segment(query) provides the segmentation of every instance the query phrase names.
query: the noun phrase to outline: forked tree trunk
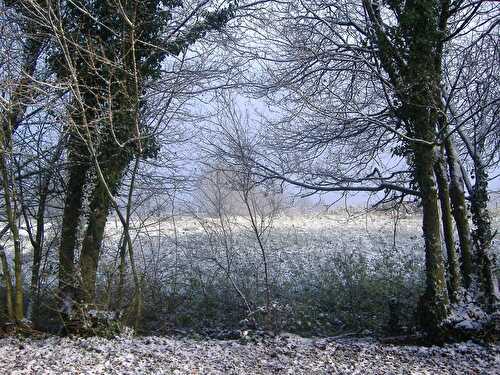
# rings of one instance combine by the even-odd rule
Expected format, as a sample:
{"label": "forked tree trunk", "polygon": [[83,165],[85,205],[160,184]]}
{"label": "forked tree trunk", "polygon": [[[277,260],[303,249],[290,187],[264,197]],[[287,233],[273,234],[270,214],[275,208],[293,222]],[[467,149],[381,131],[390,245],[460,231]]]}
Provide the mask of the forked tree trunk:
{"label": "forked tree trunk", "polygon": [[439,337],[441,324],[448,314],[449,304],[445,275],[445,268],[441,246],[438,195],[434,172],[434,154],[433,149],[436,142],[436,128],[438,124],[439,110],[436,104],[440,102],[440,88],[442,80],[441,73],[441,65],[443,45],[443,35],[445,35],[449,3],[432,0],[425,0],[406,2],[397,26],[398,40],[404,40],[406,44],[394,43],[395,38],[384,26],[379,1],[363,0],[363,5],[370,22],[370,31],[382,66],[388,75],[402,106],[396,109],[396,113],[405,124],[408,135],[416,139],[410,143],[414,175],[421,194],[423,213],[423,231],[425,242],[426,268],[426,291],[420,305],[422,309],[422,322],[430,335]]}
{"label": "forked tree trunk", "polygon": [[448,286],[449,297],[452,303],[458,302],[459,292],[461,285],[460,267],[454,241],[453,230],[453,225],[447,177],[445,164],[442,152],[437,152],[434,169],[439,192],[439,199],[441,207],[441,215],[444,240],[447,252]]}

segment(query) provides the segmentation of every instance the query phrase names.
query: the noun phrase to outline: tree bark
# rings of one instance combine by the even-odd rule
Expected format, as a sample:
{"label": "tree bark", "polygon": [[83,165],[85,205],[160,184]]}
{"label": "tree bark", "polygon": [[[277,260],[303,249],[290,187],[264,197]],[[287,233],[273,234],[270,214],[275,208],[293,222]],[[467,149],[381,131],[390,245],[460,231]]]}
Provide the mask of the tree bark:
{"label": "tree bark", "polygon": [[2,266],[2,270],[4,282],[6,286],[6,299],[7,315],[9,320],[14,321],[15,319],[15,315],[13,302],[14,298],[13,291],[12,279],[4,249],[2,245],[0,245],[0,261]]}
{"label": "tree bark", "polygon": [[126,264],[127,246],[127,240],[125,234],[122,234],[122,237],[120,241],[120,253],[119,276],[115,306],[114,310],[118,312],[121,310],[123,303],[123,294],[125,279]]}
{"label": "tree bark", "polygon": [[454,303],[458,302],[459,292],[461,284],[460,268],[453,235],[453,225],[450,201],[450,197],[446,172],[446,168],[444,163],[442,151],[436,154],[436,160],[434,168],[439,192],[439,199],[441,207],[441,215],[444,240],[447,252],[448,286],[449,297],[451,302]]}
{"label": "tree bark", "polygon": [[28,310],[28,317],[36,326],[37,324],[39,312],[39,296],[40,274],[40,268],[42,257],[42,242],[37,242],[35,247],[33,247],[33,258],[31,279],[30,286],[30,307]]}
{"label": "tree bark", "polygon": [[447,316],[449,303],[446,284],[444,262],[441,245],[439,212],[438,203],[438,197],[433,168],[434,166],[434,154],[429,146],[419,145],[415,145],[415,166],[416,178],[422,194],[423,220],[423,231],[425,243],[426,273],[425,311],[425,315],[424,319],[431,333],[435,333],[440,324]]}
{"label": "tree bark", "polygon": [[75,294],[75,288],[77,280],[74,264],[75,260],[75,251],[77,243],[78,230],[83,203],[84,187],[86,183],[86,177],[89,166],[85,156],[81,154],[85,152],[84,147],[80,147],[78,139],[72,139],[73,144],[68,147],[70,147],[69,162],[69,175],[65,202],[63,214],[61,240],[59,252],[59,287],[64,313],[71,313],[73,303],[77,297]]}
{"label": "tree bark", "polygon": [[[100,255],[100,251],[107,219],[112,201],[107,191],[108,187],[114,196],[119,186],[123,174],[129,162],[129,157],[122,152],[119,147],[112,145],[104,145],[107,150],[106,154],[112,159],[100,157],[102,161],[100,164],[107,187],[98,176],[91,197],[90,212],[86,230],[82,245],[80,260],[80,264],[82,280],[82,295],[83,299],[87,304],[91,304],[95,303],[96,291],[96,277]],[[113,155],[109,156],[108,152],[113,149],[118,152]]]}
{"label": "tree bark", "polygon": [[11,148],[10,137],[12,127],[9,124],[9,136],[5,135],[4,128],[0,128],[0,168],[6,216],[14,245],[14,276],[15,280],[14,297],[14,310],[15,320],[19,322],[24,319],[24,294],[22,272],[22,255],[20,237],[16,217],[16,203],[14,183],[11,178],[8,168],[6,157]]}
{"label": "tree bark", "polygon": [[446,156],[450,177],[450,198],[453,211],[452,211],[456,226],[459,239],[461,258],[461,271],[463,280],[463,284],[466,290],[470,287],[473,273],[472,245],[471,234],[467,212],[464,189],[464,182],[457,155],[455,148],[451,139],[447,137],[444,142],[446,150]]}
{"label": "tree bark", "polygon": [[100,187],[96,186],[90,205],[90,212],[87,226],[84,238],[82,243],[82,247],[80,259],[80,263],[82,283],[82,296],[84,303],[91,304],[95,303],[96,277],[101,245],[104,234],[104,230],[110,206],[110,203],[108,198],[97,193]]}
{"label": "tree bark", "polygon": [[472,218],[476,228],[473,232],[473,237],[476,245],[477,251],[476,259],[479,269],[481,295],[484,304],[489,312],[494,312],[499,308],[500,296],[497,277],[495,273],[495,259],[493,254],[491,254],[491,243],[494,236],[491,227],[491,220],[487,206],[488,200],[487,186],[488,184],[488,177],[484,167],[481,162],[475,161],[476,183],[474,187],[474,192],[471,198],[471,206]]}

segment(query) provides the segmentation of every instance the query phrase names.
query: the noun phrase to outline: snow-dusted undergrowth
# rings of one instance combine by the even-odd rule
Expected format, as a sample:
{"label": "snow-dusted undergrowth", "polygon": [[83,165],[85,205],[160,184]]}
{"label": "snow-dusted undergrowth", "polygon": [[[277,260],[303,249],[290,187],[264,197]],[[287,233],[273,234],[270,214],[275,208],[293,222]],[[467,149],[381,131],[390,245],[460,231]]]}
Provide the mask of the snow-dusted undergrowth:
{"label": "snow-dusted undergrowth", "polygon": [[[343,330],[382,329],[388,322],[388,302],[394,298],[399,305],[403,325],[412,325],[415,305],[422,288],[424,261],[421,218],[418,214],[404,214],[395,222],[394,212],[347,215],[344,211],[327,214],[283,215],[276,218],[263,237],[268,265],[270,286],[273,302],[277,307],[285,329],[300,332],[335,334]],[[236,325],[249,312],[234,286],[245,296],[254,310],[264,305],[264,273],[262,257],[248,219],[244,217],[226,218],[223,231],[217,218],[180,216],[175,218],[151,217],[145,221],[133,218],[132,231],[136,263],[144,283],[146,320],[153,323],[146,327],[155,333],[159,327],[183,326]],[[119,221],[109,218],[98,277],[98,289],[101,302],[109,303],[116,295],[119,245],[122,231]],[[44,267],[42,285],[48,286],[46,296],[54,294],[51,285],[57,285],[57,255],[54,249]],[[126,280],[126,298],[131,298],[134,288],[130,271]],[[29,280],[29,256],[25,256],[25,281]],[[493,223],[495,229],[499,227],[499,215],[495,212]],[[499,253],[499,241],[494,241],[495,253]],[[29,254],[29,247],[26,242],[25,250]],[[54,314],[49,308],[47,314]]]}
{"label": "snow-dusted undergrowth", "polygon": [[[277,217],[263,236],[272,297],[279,309],[286,328],[296,331],[306,331],[313,328],[337,330],[343,326],[373,329],[386,324],[387,302],[393,297],[404,301],[407,315],[411,314],[409,306],[413,306],[420,287],[423,261],[422,241],[419,233],[420,219],[417,215],[400,218],[394,235],[394,218],[389,214],[378,213],[367,215],[348,216],[344,213]],[[224,229],[218,220],[213,218],[178,218],[175,222],[165,221],[143,227],[135,233],[137,257],[146,276],[146,282],[152,287],[151,296],[158,299],[151,301],[156,307],[177,297],[177,311],[167,312],[182,325],[198,324],[200,319],[223,324],[238,322],[245,314],[244,303],[235,291],[235,284],[254,308],[264,304],[264,271],[262,255],[247,217],[233,217],[224,222]],[[102,271],[116,267],[116,235],[110,235],[106,243],[107,255],[101,267]]]}

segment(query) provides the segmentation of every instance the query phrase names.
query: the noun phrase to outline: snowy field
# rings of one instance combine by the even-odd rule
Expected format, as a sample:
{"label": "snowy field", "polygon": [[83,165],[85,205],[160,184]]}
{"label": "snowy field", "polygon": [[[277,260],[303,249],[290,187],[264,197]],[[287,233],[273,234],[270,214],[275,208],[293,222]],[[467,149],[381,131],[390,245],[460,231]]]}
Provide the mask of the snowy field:
{"label": "snowy field", "polygon": [[490,374],[500,374],[500,346],[483,347],[472,343],[457,344],[440,347],[400,347],[379,344],[368,339],[352,340],[305,339],[291,335],[283,335],[257,343],[242,344],[236,341],[199,341],[154,337],[105,339],[101,338],[79,339],[52,337],[37,341],[8,338],[0,340],[0,374],[7,374],[195,374],[364,374]]}
{"label": "snowy field", "polygon": [[[264,235],[265,245],[271,256],[275,253],[285,254],[287,252],[306,255],[322,250],[333,251],[345,251],[358,254],[372,255],[393,247],[412,252],[423,252],[423,243],[421,227],[422,218],[418,213],[402,214],[396,219],[394,212],[348,212],[341,210],[331,213],[281,215],[273,219]],[[220,245],[221,225],[219,219],[203,217],[196,219],[181,216],[175,219],[150,219],[146,221],[136,221],[132,226],[132,237],[140,253],[145,250],[151,252],[157,247],[167,253],[177,247],[186,250],[202,250],[208,246],[207,236],[213,237],[213,246]],[[257,247],[256,241],[248,217],[237,216],[227,218],[225,235],[235,242],[230,244],[237,250],[247,251]],[[116,219],[107,224],[107,244],[110,245],[119,241],[121,230],[120,222]],[[500,210],[492,210],[492,229],[498,231],[500,227]],[[499,253],[500,243],[497,238],[493,243],[494,252]],[[266,224],[268,219],[264,218]]]}

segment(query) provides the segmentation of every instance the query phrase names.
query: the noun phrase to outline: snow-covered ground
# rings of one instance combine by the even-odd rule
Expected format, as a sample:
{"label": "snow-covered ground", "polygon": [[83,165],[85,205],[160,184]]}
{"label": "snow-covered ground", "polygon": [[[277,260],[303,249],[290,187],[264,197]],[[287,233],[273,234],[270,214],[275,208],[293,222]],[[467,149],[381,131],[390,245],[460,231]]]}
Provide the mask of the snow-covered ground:
{"label": "snow-covered ground", "polygon": [[500,346],[491,346],[484,347],[471,343],[449,345],[442,347],[418,347],[412,346],[400,347],[381,344],[369,339],[320,340],[306,339],[291,335],[283,335],[256,343],[241,344],[237,341],[201,341],[154,337],[104,339],[100,338],[66,338],[52,337],[41,340],[22,340],[15,338],[0,339],[0,374],[237,374],[447,374],[500,374]]}

